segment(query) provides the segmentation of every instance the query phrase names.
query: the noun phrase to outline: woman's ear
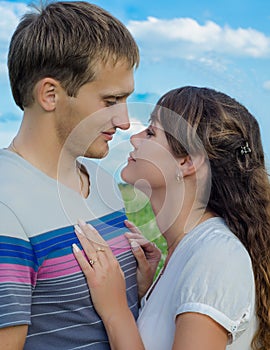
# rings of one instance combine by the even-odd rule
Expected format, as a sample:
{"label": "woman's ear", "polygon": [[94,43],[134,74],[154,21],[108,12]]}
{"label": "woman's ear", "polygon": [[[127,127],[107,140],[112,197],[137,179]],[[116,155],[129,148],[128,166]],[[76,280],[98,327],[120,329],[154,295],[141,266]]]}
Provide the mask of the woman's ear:
{"label": "woman's ear", "polygon": [[204,160],[205,160],[203,155],[197,155],[194,157],[190,157],[192,156],[188,155],[180,159],[179,164],[179,168],[183,177],[192,175],[196,173],[200,167],[204,164]]}
{"label": "woman's ear", "polygon": [[57,95],[58,88],[59,86],[59,82],[52,78],[47,77],[42,79],[37,83],[35,92],[36,94],[36,100],[39,104],[45,111],[50,112],[54,111],[56,107]]}

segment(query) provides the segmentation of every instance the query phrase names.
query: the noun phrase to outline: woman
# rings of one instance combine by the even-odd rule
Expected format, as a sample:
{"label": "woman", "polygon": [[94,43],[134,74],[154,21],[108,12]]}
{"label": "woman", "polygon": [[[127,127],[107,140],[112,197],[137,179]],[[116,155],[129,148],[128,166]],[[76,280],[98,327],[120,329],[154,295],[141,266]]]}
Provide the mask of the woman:
{"label": "woman", "polygon": [[[134,149],[121,176],[126,182],[134,184],[147,194],[151,186],[150,199],[159,228],[167,242],[168,252],[163,270],[141,301],[141,312],[136,325],[127,307],[123,277],[117,262],[94,228],[82,223],[76,229],[78,237],[89,259],[90,265],[77,246],[73,247],[74,253],[86,276],[94,303],[104,322],[112,349],[183,350],[212,350],[231,349],[235,350],[270,349],[270,187],[265,164],[258,123],[246,108],[225,94],[207,88],[185,87],[167,92],[158,102],[151,116],[149,128],[130,138]],[[137,234],[131,235],[133,249],[142,271],[150,270],[155,265],[145,259]]]}

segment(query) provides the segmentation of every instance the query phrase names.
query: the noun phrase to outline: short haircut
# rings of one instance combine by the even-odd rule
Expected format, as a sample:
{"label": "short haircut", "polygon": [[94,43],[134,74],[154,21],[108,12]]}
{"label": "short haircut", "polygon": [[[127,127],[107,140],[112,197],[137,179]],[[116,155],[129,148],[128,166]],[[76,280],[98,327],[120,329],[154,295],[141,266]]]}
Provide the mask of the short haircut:
{"label": "short haircut", "polygon": [[114,64],[123,59],[130,68],[137,67],[139,63],[139,51],[134,39],[126,27],[117,19],[100,7],[83,1],[49,3],[47,6],[35,7],[33,11],[25,14],[13,34],[10,44],[8,58],[9,77],[14,100],[21,110],[33,103],[33,88],[38,81],[46,76],[58,80],[69,96],[75,96],[79,88],[86,83],[94,80],[98,64],[111,62]]}

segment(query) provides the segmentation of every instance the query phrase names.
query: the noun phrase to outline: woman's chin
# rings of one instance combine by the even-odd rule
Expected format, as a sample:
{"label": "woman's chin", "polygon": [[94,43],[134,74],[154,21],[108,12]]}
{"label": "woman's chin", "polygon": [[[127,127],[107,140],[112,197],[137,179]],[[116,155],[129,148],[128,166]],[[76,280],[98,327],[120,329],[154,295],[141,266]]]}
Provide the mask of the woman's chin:
{"label": "woman's chin", "polygon": [[123,181],[124,181],[129,184],[133,185],[134,183],[134,169],[130,169],[129,166],[129,164],[126,164],[128,165],[124,165],[126,166],[121,170],[120,175]]}

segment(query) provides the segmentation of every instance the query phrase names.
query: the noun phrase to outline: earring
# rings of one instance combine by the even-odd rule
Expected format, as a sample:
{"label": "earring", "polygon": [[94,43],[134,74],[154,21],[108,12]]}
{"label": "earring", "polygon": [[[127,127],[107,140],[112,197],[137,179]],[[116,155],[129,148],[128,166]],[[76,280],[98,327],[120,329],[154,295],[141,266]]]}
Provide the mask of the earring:
{"label": "earring", "polygon": [[181,173],[177,173],[176,176],[176,181],[179,183],[183,181],[183,177],[179,174]]}

